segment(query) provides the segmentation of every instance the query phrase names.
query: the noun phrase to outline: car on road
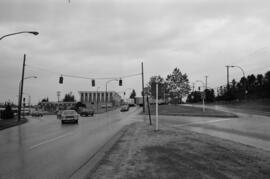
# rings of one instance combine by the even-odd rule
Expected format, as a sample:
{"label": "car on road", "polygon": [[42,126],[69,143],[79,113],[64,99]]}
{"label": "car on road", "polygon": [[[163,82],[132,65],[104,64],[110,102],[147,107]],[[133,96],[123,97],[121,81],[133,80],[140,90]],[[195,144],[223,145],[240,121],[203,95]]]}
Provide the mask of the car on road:
{"label": "car on road", "polygon": [[82,108],[77,112],[81,115],[79,116],[87,116],[85,117],[90,116],[94,116],[94,110],[90,109]]}
{"label": "car on road", "polygon": [[69,122],[78,123],[79,118],[79,114],[74,110],[63,110],[61,113],[61,117],[60,117],[62,124],[66,122]]}
{"label": "car on road", "polygon": [[125,105],[123,105],[120,110],[122,112],[129,111],[129,105],[127,104]]}
{"label": "car on road", "polygon": [[44,114],[40,111],[32,111],[31,114],[32,117],[42,117],[43,115]]}

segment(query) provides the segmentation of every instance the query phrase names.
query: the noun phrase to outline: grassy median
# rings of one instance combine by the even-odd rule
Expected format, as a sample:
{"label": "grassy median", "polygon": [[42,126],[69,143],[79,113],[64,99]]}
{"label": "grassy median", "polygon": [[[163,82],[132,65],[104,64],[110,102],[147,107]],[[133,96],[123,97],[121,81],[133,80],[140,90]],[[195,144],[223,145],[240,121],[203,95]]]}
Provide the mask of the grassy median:
{"label": "grassy median", "polygon": [[[209,109],[206,108],[204,112],[203,109],[198,107],[187,106],[181,105],[175,105],[171,104],[173,105],[159,105],[158,108],[159,115],[164,115],[183,116],[191,116],[210,117],[237,117],[236,115],[231,113]],[[150,107],[150,111],[151,115],[155,115],[156,109],[155,110],[155,105],[151,105]],[[146,112],[148,115],[148,108],[146,108]]]}
{"label": "grassy median", "polygon": [[130,126],[124,135],[107,154],[97,167],[88,178],[128,178],[132,179],[139,178],[162,178],[166,179],[175,178],[261,178],[270,178],[270,155],[268,152],[252,147],[230,141],[217,138],[207,135],[197,133],[182,129],[176,129],[165,127],[156,132],[153,127],[142,122],[136,123]]}

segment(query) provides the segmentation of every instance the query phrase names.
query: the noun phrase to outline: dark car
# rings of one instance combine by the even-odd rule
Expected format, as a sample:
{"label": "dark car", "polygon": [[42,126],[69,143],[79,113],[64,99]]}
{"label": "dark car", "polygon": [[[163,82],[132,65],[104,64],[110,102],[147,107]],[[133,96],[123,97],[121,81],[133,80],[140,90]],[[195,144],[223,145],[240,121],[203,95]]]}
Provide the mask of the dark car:
{"label": "dark car", "polygon": [[92,110],[83,108],[81,109],[77,112],[81,115],[79,116],[87,116],[85,117],[90,116],[94,116],[94,110]]}
{"label": "dark car", "polygon": [[127,105],[123,105],[120,110],[122,112],[128,111],[129,109],[129,105],[125,104]]}
{"label": "dark car", "polygon": [[40,111],[33,111],[31,114],[32,117],[42,117],[43,115],[44,114]]}

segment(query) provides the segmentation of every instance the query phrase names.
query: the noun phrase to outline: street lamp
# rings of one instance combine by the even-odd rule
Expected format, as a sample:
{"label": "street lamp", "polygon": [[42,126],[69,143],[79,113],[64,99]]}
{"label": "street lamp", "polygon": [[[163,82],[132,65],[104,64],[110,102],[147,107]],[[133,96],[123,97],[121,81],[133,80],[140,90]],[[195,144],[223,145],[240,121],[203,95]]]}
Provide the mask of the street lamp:
{"label": "street lamp", "polygon": [[243,77],[245,77],[245,73],[243,69],[244,68],[239,67],[241,66],[236,66],[233,65],[229,67],[233,67],[231,68],[236,67],[238,68],[242,71],[243,75]]}
{"label": "street lamp", "polygon": [[[201,95],[202,100],[203,104],[203,112],[205,112],[205,101],[204,103],[205,96],[205,92],[202,92]],[[205,88],[206,91],[206,88],[203,81],[199,80],[196,80],[196,82],[201,82],[202,84]]]}
{"label": "street lamp", "polygon": [[[19,99],[18,104],[18,121],[22,120],[21,119],[21,110],[22,102],[23,88],[23,81],[27,79],[33,78],[37,78],[37,76],[29,76],[27,77],[23,77],[21,81],[19,83],[19,97],[18,101]],[[23,71],[24,73],[24,70]]]}
{"label": "street lamp", "polygon": [[[21,106],[22,100],[23,86],[24,78],[25,64],[26,56],[24,53],[23,65],[22,69],[22,73],[21,80],[19,85],[20,87],[19,92],[18,113],[18,121],[20,121],[21,117]],[[13,33],[2,36],[0,39],[1,40],[6,37],[9,36],[11,36],[24,33],[29,33],[34,35],[38,35],[39,33],[35,31],[22,31],[14,33]]]}
{"label": "street lamp", "polygon": [[[245,72],[242,67],[233,65],[229,67],[233,67],[231,68],[235,67],[239,68],[242,72],[244,79],[245,77]],[[246,83],[244,80],[244,97],[246,97]]]}
{"label": "street lamp", "polygon": [[5,35],[0,38],[0,40],[1,40],[6,37],[9,36],[20,34],[25,33],[29,33],[34,35],[38,35],[39,33],[35,31],[20,31],[22,32],[18,32]]}

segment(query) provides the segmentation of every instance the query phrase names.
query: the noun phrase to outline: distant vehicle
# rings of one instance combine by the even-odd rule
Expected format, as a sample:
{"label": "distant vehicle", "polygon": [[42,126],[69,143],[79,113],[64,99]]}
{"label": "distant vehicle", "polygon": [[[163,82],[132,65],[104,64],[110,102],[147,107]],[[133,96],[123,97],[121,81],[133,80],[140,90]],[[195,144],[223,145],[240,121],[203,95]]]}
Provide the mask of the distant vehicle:
{"label": "distant vehicle", "polygon": [[78,111],[78,112],[80,115],[81,116],[94,116],[94,110],[92,110],[84,108],[80,108]]}
{"label": "distant vehicle", "polygon": [[[136,105],[143,106],[143,97],[137,97],[135,98],[136,102]],[[145,100],[146,100],[146,99],[145,98]]]}
{"label": "distant vehicle", "polygon": [[43,115],[44,114],[40,111],[33,111],[32,113],[31,111],[31,116],[34,117],[42,117]]}
{"label": "distant vehicle", "polygon": [[125,98],[124,103],[129,105],[131,108],[131,106],[135,106],[135,100],[130,98],[127,99],[126,100]]}
{"label": "distant vehicle", "polygon": [[128,111],[129,109],[129,105],[125,104],[127,105],[123,105],[120,110],[122,112]]}
{"label": "distant vehicle", "polygon": [[62,111],[60,119],[61,119],[62,124],[66,122],[69,122],[78,123],[79,117],[78,113],[74,110],[65,110],[63,111]]}
{"label": "distant vehicle", "polygon": [[[113,107],[112,103],[107,103],[107,108],[112,108]],[[102,108],[106,108],[106,104],[102,104],[101,107]]]}

